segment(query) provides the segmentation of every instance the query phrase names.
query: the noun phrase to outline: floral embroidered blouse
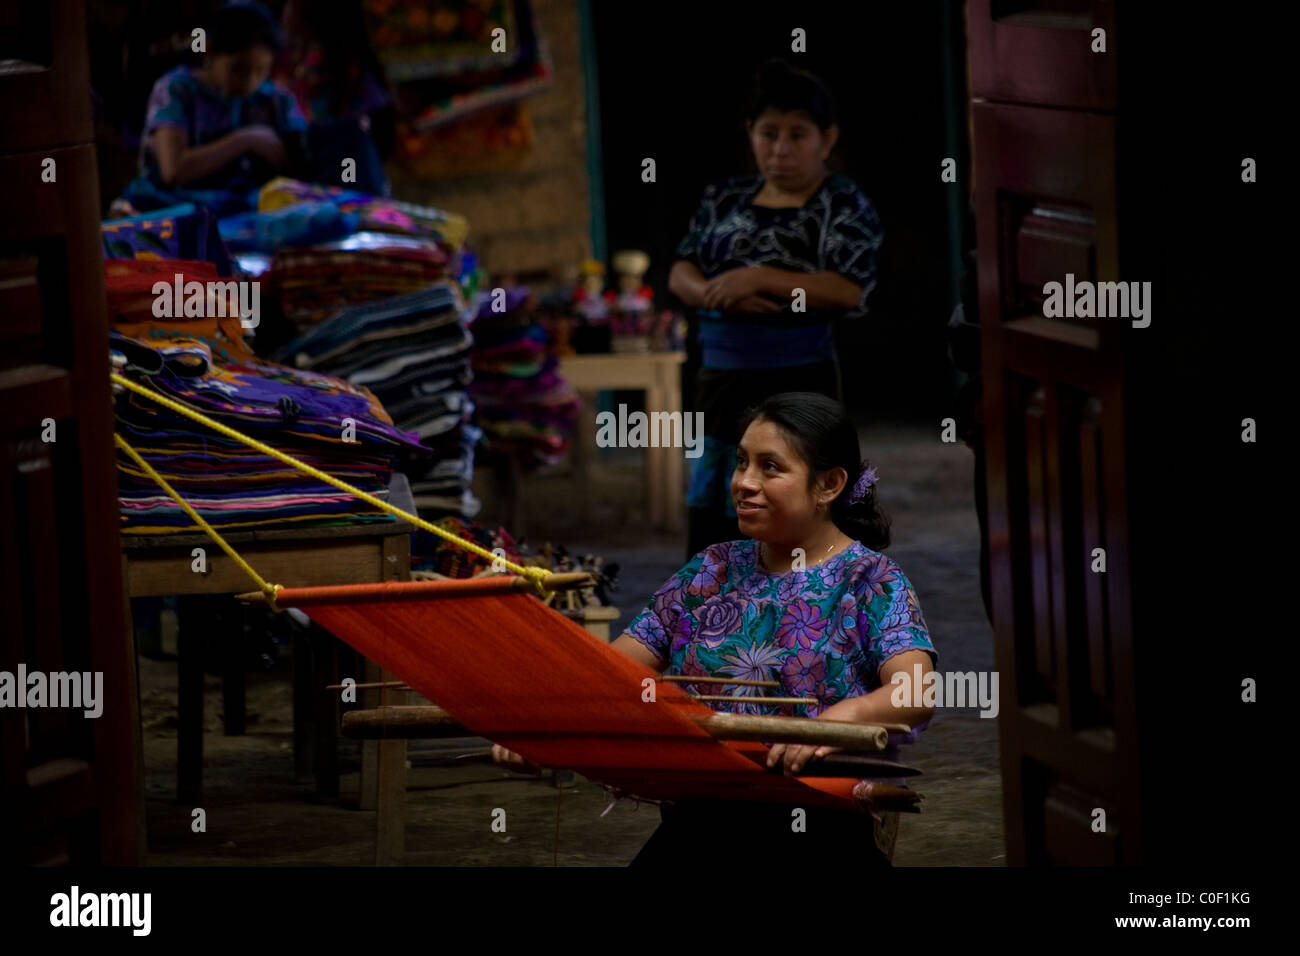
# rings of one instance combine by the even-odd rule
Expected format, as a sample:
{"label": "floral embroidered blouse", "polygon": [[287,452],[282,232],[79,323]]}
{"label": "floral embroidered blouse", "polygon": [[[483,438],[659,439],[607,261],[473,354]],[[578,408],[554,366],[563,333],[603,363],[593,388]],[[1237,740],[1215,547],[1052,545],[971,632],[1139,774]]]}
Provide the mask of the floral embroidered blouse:
{"label": "floral embroidered blouse", "polygon": [[[744,714],[816,715],[843,698],[863,695],[880,687],[879,669],[890,656],[919,648],[938,661],[913,587],[892,559],[857,542],[822,564],[778,575],[763,568],[758,559],[758,541],[746,539],[711,545],[671,577],[626,630],[667,664],[665,674],[725,675],[743,679],[780,681],[782,690],[704,683],[683,685],[688,692],[738,696],[815,696],[819,703],[807,706],[709,702],[714,709]],[[905,741],[891,737],[891,745]]]}

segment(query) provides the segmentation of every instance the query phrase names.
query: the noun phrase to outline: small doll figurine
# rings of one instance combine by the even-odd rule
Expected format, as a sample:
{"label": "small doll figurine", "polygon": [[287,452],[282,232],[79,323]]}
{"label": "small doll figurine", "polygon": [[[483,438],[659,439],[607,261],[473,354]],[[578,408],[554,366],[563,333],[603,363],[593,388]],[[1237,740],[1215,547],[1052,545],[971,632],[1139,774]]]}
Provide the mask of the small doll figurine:
{"label": "small doll figurine", "polygon": [[618,275],[618,291],[615,299],[616,311],[629,320],[626,325],[630,334],[644,334],[648,331],[649,319],[653,309],[653,292],[642,280],[650,264],[649,255],[636,249],[615,253],[613,260],[614,268]]}
{"label": "small doll figurine", "polygon": [[649,347],[649,337],[654,316],[652,290],[644,283],[643,278],[650,264],[649,255],[637,250],[626,250],[614,254],[613,261],[615,270],[618,274],[617,293],[608,293],[615,316],[615,336],[621,340],[615,347],[616,351],[646,351]]}
{"label": "small doll figurine", "polygon": [[603,294],[605,265],[594,260],[586,260],[581,268],[582,284],[574,292],[573,305],[576,312],[588,322],[597,322],[607,320],[609,316],[608,304]]}

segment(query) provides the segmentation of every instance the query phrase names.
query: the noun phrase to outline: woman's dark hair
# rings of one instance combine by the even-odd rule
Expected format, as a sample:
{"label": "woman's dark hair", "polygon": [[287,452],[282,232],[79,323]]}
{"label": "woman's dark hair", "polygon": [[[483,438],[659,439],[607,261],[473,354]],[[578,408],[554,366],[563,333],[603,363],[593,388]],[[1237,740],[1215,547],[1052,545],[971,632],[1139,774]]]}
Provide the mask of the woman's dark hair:
{"label": "woman's dark hair", "polygon": [[275,52],[280,49],[280,36],[276,22],[266,7],[260,3],[245,0],[227,4],[213,13],[206,28],[206,53],[218,55],[241,53],[256,46],[264,46]]}
{"label": "woman's dark hair", "polygon": [[747,118],[752,123],[768,108],[784,112],[801,110],[807,112],[823,132],[836,122],[833,98],[823,82],[811,73],[793,68],[780,59],[773,59],[764,64],[758,73],[757,92]]}
{"label": "woman's dark hair", "polygon": [[359,97],[367,74],[388,92],[384,69],[371,44],[363,0],[303,0],[299,3],[303,31],[319,44],[322,57],[321,70],[330,87],[330,107],[335,115],[343,114],[348,104]]}
{"label": "woman's dark hair", "polygon": [[809,486],[810,490],[819,476],[837,467],[843,468],[848,476],[845,486],[830,505],[830,518],[840,530],[873,550],[881,551],[890,544],[890,521],[880,508],[874,483],[857,504],[849,501],[856,483],[870,462],[861,459],[857,429],[844,407],[838,402],[821,394],[809,392],[787,392],[771,396],[746,412],[739,424],[741,434],[755,421],[767,421],[777,426],[809,469]]}

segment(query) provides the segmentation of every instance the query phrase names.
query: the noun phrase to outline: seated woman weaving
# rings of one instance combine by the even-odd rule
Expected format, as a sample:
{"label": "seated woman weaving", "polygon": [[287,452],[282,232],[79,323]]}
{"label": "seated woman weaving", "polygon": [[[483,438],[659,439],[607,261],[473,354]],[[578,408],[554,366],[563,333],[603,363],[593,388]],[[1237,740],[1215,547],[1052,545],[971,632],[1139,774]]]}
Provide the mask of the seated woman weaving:
{"label": "seated woman weaving", "polygon": [[[925,676],[937,660],[914,589],[897,565],[879,551],[889,543],[888,521],[878,509],[874,471],[861,462],[856,428],[840,403],[816,393],[796,392],[773,395],[745,415],[730,489],[742,532],[750,538],[708,546],[666,582],[613,646],[659,673],[713,678],[684,686],[691,693],[735,696],[736,701],[708,701],[715,710],[737,713],[799,715],[865,724],[906,723],[916,732],[929,722],[933,708],[894,707],[892,675]],[[805,863],[844,859],[846,852],[873,865],[888,865],[870,815],[809,806],[804,830],[792,828],[791,806],[683,801],[663,809],[663,823],[633,863],[663,863],[694,847],[725,851],[727,858],[790,859]],[[833,747],[775,744],[768,753],[768,764],[798,773],[810,759],[831,753]],[[783,689],[769,692],[750,686],[724,684],[727,676],[738,680],[776,680]],[[761,696],[812,696],[815,705],[763,704]],[[493,749],[497,760],[523,770],[529,766],[522,757],[498,746]],[[896,743],[881,756],[896,757]]]}

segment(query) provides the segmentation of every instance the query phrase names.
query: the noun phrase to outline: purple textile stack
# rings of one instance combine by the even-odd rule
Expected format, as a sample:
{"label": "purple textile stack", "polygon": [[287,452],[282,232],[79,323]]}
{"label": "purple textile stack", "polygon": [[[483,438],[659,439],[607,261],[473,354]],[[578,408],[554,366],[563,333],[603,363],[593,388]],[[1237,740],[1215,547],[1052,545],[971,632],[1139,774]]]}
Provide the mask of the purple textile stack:
{"label": "purple textile stack", "polygon": [[[207,342],[177,333],[145,340],[112,334],[110,347],[126,359],[126,373],[161,394],[384,500],[394,469],[405,460],[429,455],[416,436],[396,428],[372,394],[338,379],[270,364],[242,354],[217,363]],[[206,521],[218,528],[324,525],[393,521],[391,515],[233,439],[229,439],[149,399],[128,391],[116,399],[117,431]],[[199,530],[189,516],[129,456],[119,453],[119,488],[124,534],[184,533]]]}
{"label": "purple textile stack", "polygon": [[474,377],[469,393],[478,411],[476,420],[483,432],[486,449],[524,455],[525,464],[552,465],[562,460],[570,447],[581,404],[576,390],[558,374],[558,360],[547,352],[547,335],[534,316],[528,288],[516,286],[494,300],[492,289],[482,292],[472,327],[476,344],[471,354]]}

